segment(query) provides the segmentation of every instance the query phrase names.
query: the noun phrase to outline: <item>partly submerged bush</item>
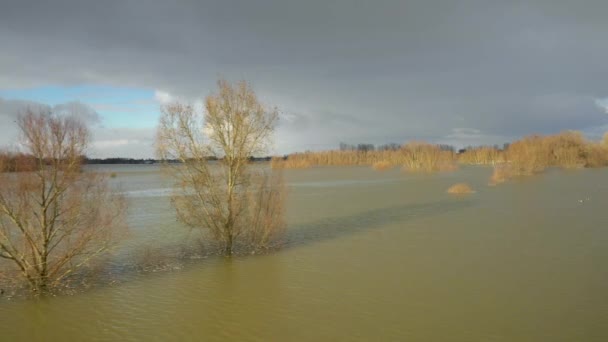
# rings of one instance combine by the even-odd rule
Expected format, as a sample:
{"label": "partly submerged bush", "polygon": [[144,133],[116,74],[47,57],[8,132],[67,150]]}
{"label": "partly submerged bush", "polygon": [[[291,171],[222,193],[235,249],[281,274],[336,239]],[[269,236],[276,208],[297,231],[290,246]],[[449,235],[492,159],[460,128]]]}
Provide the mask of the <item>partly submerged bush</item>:
{"label": "partly submerged bush", "polygon": [[568,131],[557,134],[546,136],[534,136],[526,137],[511,144],[507,151],[507,160],[510,162],[513,175],[527,175],[537,173],[542,171],[547,167],[578,168],[594,166],[603,166],[608,165],[608,149],[604,148],[602,143],[597,143],[586,140],[580,132],[572,131]]}
{"label": "partly submerged bush", "polygon": [[468,184],[464,183],[457,183],[448,188],[447,193],[452,194],[469,194],[474,192],[473,190]]}
{"label": "partly submerged bush", "polygon": [[511,176],[509,165],[503,164],[501,165],[496,165],[493,170],[493,172],[490,178],[489,185],[493,186],[504,182],[510,178]]}
{"label": "partly submerged bush", "polygon": [[273,171],[268,174],[264,173],[255,175],[256,181],[255,180],[256,188],[248,194],[245,213],[247,228],[243,231],[244,243],[249,245],[248,250],[253,253],[279,246],[282,242],[282,238],[285,232],[286,227],[286,223],[284,219],[285,203],[287,192],[284,182],[283,176],[281,171]]}
{"label": "partly submerged bush", "polygon": [[547,149],[541,136],[529,136],[515,142],[510,145],[507,151],[507,159],[510,164],[509,168],[513,175],[531,175],[543,171],[549,164],[549,154]]}
{"label": "partly submerged bush", "polygon": [[388,161],[379,161],[372,164],[372,168],[375,170],[380,171],[384,171],[389,169],[393,167],[393,164]]}
{"label": "partly submerged bush", "polygon": [[[593,168],[598,167],[603,167],[608,166],[608,140],[606,145],[602,144],[604,143],[598,144],[591,144],[587,146],[586,152],[586,156],[585,167]],[[604,137],[608,139],[608,134]]]}
{"label": "partly submerged bush", "polygon": [[586,164],[587,152],[587,147],[590,143],[586,141],[581,132],[568,131],[557,134],[544,137],[544,144],[549,156],[548,164],[552,166],[557,166],[565,168],[578,168],[582,167]]}
{"label": "partly submerged bush", "polygon": [[604,143],[608,138],[608,133],[600,143],[586,140],[580,132],[567,131],[555,135],[543,136],[538,135],[525,137],[512,143],[506,151],[506,163],[495,167],[494,172],[490,180],[490,185],[495,185],[513,177],[530,175],[540,173],[548,167],[575,168],[608,166],[608,146]]}
{"label": "partly submerged bush", "polygon": [[602,147],[607,148],[608,148],[608,132],[606,132],[603,136],[601,141],[600,144]]}

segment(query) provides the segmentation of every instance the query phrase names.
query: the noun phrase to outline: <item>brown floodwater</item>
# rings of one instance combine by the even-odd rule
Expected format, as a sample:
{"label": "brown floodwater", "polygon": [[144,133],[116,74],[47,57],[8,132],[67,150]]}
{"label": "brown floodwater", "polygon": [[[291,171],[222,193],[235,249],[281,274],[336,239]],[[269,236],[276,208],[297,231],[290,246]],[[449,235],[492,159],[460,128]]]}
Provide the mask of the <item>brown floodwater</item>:
{"label": "brown floodwater", "polygon": [[[232,258],[214,257],[195,260],[176,270],[130,276],[114,285],[95,288],[75,295],[40,299],[0,300],[0,341],[216,341],[237,340],[260,341],[406,341],[608,341],[608,169],[566,171],[552,170],[543,175],[492,187],[486,185],[491,169],[471,166],[452,173],[433,175],[405,175],[396,170],[380,173],[364,167],[286,170],[289,188],[288,231],[284,249],[267,255]],[[130,199],[131,234],[112,257],[115,264],[125,263],[140,246],[174,246],[190,235],[177,222],[168,201],[168,183],[163,181],[156,166],[115,166],[105,168],[118,173],[114,181]],[[465,181],[477,191],[463,197],[444,193],[451,184]]]}

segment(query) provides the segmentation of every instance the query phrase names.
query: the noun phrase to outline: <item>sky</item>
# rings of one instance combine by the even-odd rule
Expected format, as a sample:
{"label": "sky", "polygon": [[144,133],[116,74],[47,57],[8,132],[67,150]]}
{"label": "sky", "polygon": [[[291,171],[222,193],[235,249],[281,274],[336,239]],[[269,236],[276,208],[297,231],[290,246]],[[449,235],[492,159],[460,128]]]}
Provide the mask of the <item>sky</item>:
{"label": "sky", "polygon": [[530,134],[547,134],[569,129],[580,130],[593,140],[608,130],[608,22],[608,1],[582,0],[495,1],[487,0],[379,0],[371,1],[291,0],[61,1],[3,0],[0,4],[0,146],[15,146],[17,139],[15,116],[27,106],[46,106],[56,111],[69,110],[83,116],[92,128],[91,157],[154,157],[153,141],[159,114],[159,106],[174,99],[196,102],[214,92],[218,78],[249,81],[264,104],[279,107],[280,117],[272,153],[338,148],[339,142],[377,144],[420,140],[457,145],[500,144]]}

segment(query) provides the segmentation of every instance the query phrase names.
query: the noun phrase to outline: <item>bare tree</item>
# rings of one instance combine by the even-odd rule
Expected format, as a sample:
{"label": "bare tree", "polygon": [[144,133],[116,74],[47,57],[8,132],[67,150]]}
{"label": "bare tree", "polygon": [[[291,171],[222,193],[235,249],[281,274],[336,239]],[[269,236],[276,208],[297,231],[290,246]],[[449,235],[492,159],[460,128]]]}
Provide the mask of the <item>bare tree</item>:
{"label": "bare tree", "polygon": [[[270,174],[255,174],[248,158],[267,152],[278,117],[277,109],[269,109],[260,103],[252,88],[244,81],[233,85],[221,79],[218,83],[219,93],[206,97],[204,113],[187,104],[175,103],[163,107],[157,135],[157,153],[160,159],[180,161],[179,165],[166,163],[176,180],[175,192],[172,199],[180,221],[193,228],[208,229],[214,239],[219,242],[225,254],[232,255],[236,239],[248,237],[257,246],[263,245],[282,228],[282,187],[280,181],[270,180],[277,171]],[[257,201],[252,201],[253,193],[258,193]],[[210,159],[218,159],[217,163],[210,163]]]}
{"label": "bare tree", "polygon": [[24,165],[16,164],[14,172],[0,172],[0,258],[8,260],[14,267],[14,271],[27,281],[33,291],[43,294],[92,259],[108,249],[125,226],[123,218],[125,206],[124,199],[110,191],[104,175],[81,171],[81,162],[90,136],[87,127],[74,116],[57,116],[44,111],[34,112],[30,110],[19,118],[18,123],[22,138],[22,145],[30,156],[23,159],[35,162],[34,168],[29,161]]}

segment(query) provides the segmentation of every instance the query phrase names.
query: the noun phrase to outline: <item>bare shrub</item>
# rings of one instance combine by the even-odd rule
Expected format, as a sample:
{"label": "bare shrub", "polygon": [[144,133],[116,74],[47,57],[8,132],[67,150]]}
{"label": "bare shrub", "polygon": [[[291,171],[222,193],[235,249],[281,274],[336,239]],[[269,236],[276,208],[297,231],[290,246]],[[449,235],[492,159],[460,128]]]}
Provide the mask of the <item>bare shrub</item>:
{"label": "bare shrub", "polygon": [[273,248],[279,244],[285,230],[285,224],[284,215],[286,195],[287,194],[283,178],[282,172],[278,171],[271,172],[259,172],[255,175],[252,184],[256,185],[248,195],[248,200],[245,223],[249,226],[244,231],[244,241],[252,252]]}
{"label": "bare shrub", "polygon": [[545,144],[542,136],[529,136],[512,143],[507,150],[507,158],[510,164],[510,170],[513,175],[530,175],[541,172],[549,165],[550,158],[546,144]]}
{"label": "bare shrub", "polygon": [[36,161],[32,172],[31,162],[16,161],[14,173],[0,173],[0,258],[10,261],[11,268],[7,272],[15,275],[27,282],[34,292],[43,293],[55,287],[94,258],[108,250],[126,228],[124,221],[125,204],[124,198],[109,191],[105,175],[81,171],[81,162],[89,137],[88,129],[77,118],[66,116],[56,116],[49,113],[29,111],[18,119],[23,144],[32,158],[21,158]]}
{"label": "bare shrub", "polygon": [[608,132],[606,132],[603,136],[601,141],[600,144],[602,147],[607,148],[608,148]]}
{"label": "bare shrub", "polygon": [[494,147],[482,146],[468,149],[462,153],[458,154],[458,162],[463,164],[478,165],[494,165],[505,161],[505,157],[503,152]]}
{"label": "bare shrub", "polygon": [[506,152],[507,160],[507,165],[495,169],[494,174],[490,182],[492,184],[497,184],[509,178],[530,175],[542,172],[548,167],[575,168],[608,166],[608,151],[602,143],[587,141],[580,132],[572,131],[566,131],[558,134],[546,136],[529,136],[512,143]]}
{"label": "bare shrub", "polygon": [[372,168],[377,171],[384,171],[392,168],[393,166],[393,164],[388,161],[379,161],[372,164]]}
{"label": "bare shrub", "polygon": [[441,150],[439,146],[421,142],[411,142],[402,147],[403,159],[403,170],[411,172],[425,172],[452,171],[457,169],[453,152]]}
{"label": "bare shrub", "polygon": [[608,145],[598,144],[589,144],[586,148],[586,158],[585,167],[594,168],[599,167],[603,167],[608,166]]}
{"label": "bare shrub", "polygon": [[569,131],[558,134],[544,137],[543,142],[544,145],[548,154],[548,165],[557,166],[565,168],[582,168],[586,163],[586,151],[588,143],[584,138],[581,132]]}

